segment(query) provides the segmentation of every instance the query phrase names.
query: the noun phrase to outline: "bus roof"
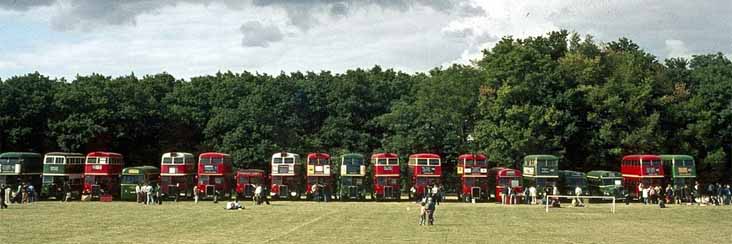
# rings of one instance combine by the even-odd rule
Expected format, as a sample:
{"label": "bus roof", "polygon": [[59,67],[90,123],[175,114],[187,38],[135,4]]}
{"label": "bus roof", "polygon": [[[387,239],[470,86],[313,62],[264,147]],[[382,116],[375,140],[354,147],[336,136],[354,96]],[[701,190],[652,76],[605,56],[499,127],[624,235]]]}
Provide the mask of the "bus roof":
{"label": "bus roof", "polygon": [[86,155],[88,157],[117,157],[122,158],[122,155],[118,153],[112,152],[97,151],[95,152],[91,152]]}
{"label": "bus roof", "polygon": [[643,155],[627,155],[622,158],[623,161],[630,160],[660,160],[660,157],[657,155],[645,154],[641,154]]}
{"label": "bus roof", "polygon": [[309,153],[307,156],[308,159],[330,159],[330,155],[325,153]]}
{"label": "bus roof", "polygon": [[535,159],[540,160],[559,160],[559,157],[552,155],[528,155],[524,157],[525,162],[527,160],[531,160]]}
{"label": "bus roof", "polygon": [[569,170],[558,170],[558,175],[561,177],[586,177],[586,174],[582,172]]}
{"label": "bus roof", "polygon": [[41,154],[37,153],[29,152],[6,152],[1,154],[0,153],[0,158],[41,158]]}
{"label": "bus roof", "polygon": [[622,173],[615,171],[598,170],[595,170],[587,172],[586,176],[589,178],[622,178]]}
{"label": "bus roof", "polygon": [[215,152],[206,152],[199,155],[199,159],[201,157],[230,157],[230,155],[225,153]]}
{"label": "bus roof", "polygon": [[282,152],[277,152],[279,153],[274,153],[272,156],[272,158],[279,157],[299,157],[299,155],[294,153]]}
{"label": "bus roof", "polygon": [[440,159],[440,156],[436,154],[428,153],[419,153],[417,154],[413,154],[409,155],[409,158],[429,158]]}
{"label": "bus roof", "polygon": [[159,168],[158,168],[154,166],[138,166],[136,167],[131,167],[125,168],[122,170],[122,174],[125,175],[135,175],[154,174],[159,174],[160,172]]}
{"label": "bus roof", "polygon": [[458,157],[458,160],[485,160],[488,158],[483,154],[463,154]]}
{"label": "bus roof", "polygon": [[163,154],[162,157],[193,157],[194,155],[190,153],[184,152],[167,152]]}
{"label": "bus roof", "polygon": [[657,155],[663,160],[670,160],[674,159],[687,160],[694,160],[694,157],[693,157],[689,155]]}
{"label": "bus roof", "polygon": [[377,154],[372,154],[371,157],[373,159],[379,158],[392,159],[397,159],[398,157],[398,155],[394,153],[375,153]]}
{"label": "bus roof", "polygon": [[[522,176],[522,172],[520,170],[504,167],[494,167],[489,169],[490,172],[496,172],[496,175],[500,176],[516,176],[520,177]],[[513,172],[513,175],[507,175],[510,173],[508,172]]]}
{"label": "bus roof", "polygon": [[341,155],[342,158],[358,158],[363,159],[366,157],[362,154],[358,153],[349,153]]}
{"label": "bus roof", "polygon": [[66,152],[48,152],[50,153],[46,153],[45,156],[65,156],[63,157],[72,156],[78,156],[82,157],[85,155],[80,153]]}

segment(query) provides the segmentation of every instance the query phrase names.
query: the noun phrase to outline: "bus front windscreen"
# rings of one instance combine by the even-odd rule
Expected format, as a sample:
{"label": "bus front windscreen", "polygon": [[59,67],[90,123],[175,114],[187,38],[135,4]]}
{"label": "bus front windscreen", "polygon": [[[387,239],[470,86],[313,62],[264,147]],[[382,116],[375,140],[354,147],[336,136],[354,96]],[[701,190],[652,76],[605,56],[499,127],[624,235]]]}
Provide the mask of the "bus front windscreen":
{"label": "bus front windscreen", "polygon": [[602,179],[602,185],[607,186],[609,186],[618,185],[618,186],[622,184],[622,179]]}
{"label": "bus front windscreen", "polygon": [[142,175],[123,175],[121,181],[122,184],[140,184],[144,183],[144,176]]}

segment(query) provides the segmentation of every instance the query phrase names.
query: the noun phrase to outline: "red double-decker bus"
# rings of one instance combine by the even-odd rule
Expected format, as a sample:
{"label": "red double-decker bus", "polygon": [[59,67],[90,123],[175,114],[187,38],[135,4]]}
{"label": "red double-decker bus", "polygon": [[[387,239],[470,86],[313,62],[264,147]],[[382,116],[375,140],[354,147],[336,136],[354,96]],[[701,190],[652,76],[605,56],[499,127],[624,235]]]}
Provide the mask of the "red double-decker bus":
{"label": "red double-decker bus", "polygon": [[206,198],[212,198],[218,191],[219,197],[226,197],[230,195],[231,191],[231,180],[233,176],[232,167],[232,159],[229,154],[214,152],[207,152],[199,155],[198,174],[198,182],[199,196]]}
{"label": "red double-decker bus", "polygon": [[520,170],[502,167],[495,167],[488,170],[488,188],[495,192],[490,193],[492,194],[497,202],[502,202],[502,194],[506,188],[511,188],[512,192],[518,195],[522,194],[524,189],[522,185],[523,180],[522,177],[522,171]]}
{"label": "red double-decker bus", "polygon": [[393,153],[379,153],[371,155],[371,163],[374,165],[373,172],[374,177],[373,182],[373,192],[375,200],[379,200],[392,199],[399,200],[401,196],[400,185],[400,168],[398,155]]}
{"label": "red double-decker bus", "polygon": [[409,156],[408,169],[412,181],[412,185],[415,189],[414,195],[410,196],[413,199],[423,197],[427,190],[426,187],[441,183],[441,177],[442,173],[440,156],[436,154],[426,153],[421,153],[419,154],[413,154]]}
{"label": "red double-decker bus", "polygon": [[638,185],[642,183],[644,187],[655,186],[661,186],[665,174],[663,164],[660,156],[656,155],[628,155],[623,157],[621,165],[621,171],[623,178],[623,185],[627,191],[636,197],[639,197],[639,192]]}
{"label": "red double-decker bus", "polygon": [[303,191],[302,183],[301,166],[300,157],[298,154],[284,152],[272,154],[271,162],[271,188],[270,195],[274,198],[286,198],[299,199]]}
{"label": "red double-decker bus", "polygon": [[457,174],[462,179],[462,186],[458,194],[459,198],[465,201],[470,201],[473,199],[478,199],[487,200],[488,196],[488,177],[487,179],[488,168],[487,157],[482,154],[463,154],[458,157]]}
{"label": "red double-decker bus", "polygon": [[313,199],[313,185],[317,184],[322,191],[319,193],[321,198],[326,197],[330,198],[333,191],[334,179],[331,170],[330,155],[325,153],[309,153],[307,156],[306,166],[307,164],[306,181],[306,193],[309,199]]}
{"label": "red double-decker bus", "polygon": [[236,192],[240,198],[250,199],[254,197],[255,190],[258,185],[264,187],[266,175],[264,170],[256,169],[239,169],[235,175],[236,185]]}
{"label": "red double-decker bus", "polygon": [[97,198],[102,195],[109,195],[118,196],[120,191],[120,177],[124,163],[123,157],[121,154],[112,152],[92,152],[87,154],[84,165],[84,181],[83,190],[84,194],[90,194],[94,197]]}
{"label": "red double-decker bus", "polygon": [[169,152],[163,154],[161,158],[160,174],[161,178],[161,190],[164,195],[170,197],[175,197],[175,196],[187,198],[188,197],[192,197],[192,190],[195,183],[195,177],[197,172],[195,156],[193,154],[184,152]]}

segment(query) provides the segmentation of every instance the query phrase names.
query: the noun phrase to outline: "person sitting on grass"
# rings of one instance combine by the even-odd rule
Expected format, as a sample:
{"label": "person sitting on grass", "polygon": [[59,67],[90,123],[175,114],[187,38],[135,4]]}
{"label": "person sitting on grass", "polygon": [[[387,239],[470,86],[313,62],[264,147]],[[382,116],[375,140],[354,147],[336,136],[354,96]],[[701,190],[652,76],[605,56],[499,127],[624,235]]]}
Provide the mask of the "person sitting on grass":
{"label": "person sitting on grass", "polygon": [[226,206],[225,207],[226,210],[240,210],[244,208],[241,203],[237,200],[234,201],[236,202],[227,202]]}

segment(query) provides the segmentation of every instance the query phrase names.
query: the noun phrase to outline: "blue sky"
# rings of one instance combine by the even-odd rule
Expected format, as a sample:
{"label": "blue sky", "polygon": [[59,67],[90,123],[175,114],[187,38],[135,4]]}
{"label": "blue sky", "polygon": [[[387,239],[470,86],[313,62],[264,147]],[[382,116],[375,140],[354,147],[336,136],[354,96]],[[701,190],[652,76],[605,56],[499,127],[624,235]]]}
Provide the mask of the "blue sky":
{"label": "blue sky", "polygon": [[115,1],[80,0],[0,0],[0,79],[36,71],[50,76],[71,79],[78,74],[100,73],[115,76],[133,73],[140,75],[167,72],[179,78],[186,78],[228,70],[273,73],[312,70],[328,70],[339,72],[355,68],[368,68],[376,64],[409,72],[422,72],[438,66],[467,62],[480,56],[480,49],[491,48],[500,37],[508,35],[519,37],[538,35],[561,28],[595,36],[596,40],[607,42],[624,36],[630,38],[661,59],[669,57],[688,57],[694,54],[717,52],[732,53],[731,19],[732,2],[715,0],[699,2],[674,0],[614,1],[547,0],[543,1],[474,0],[267,0],[137,0]]}

